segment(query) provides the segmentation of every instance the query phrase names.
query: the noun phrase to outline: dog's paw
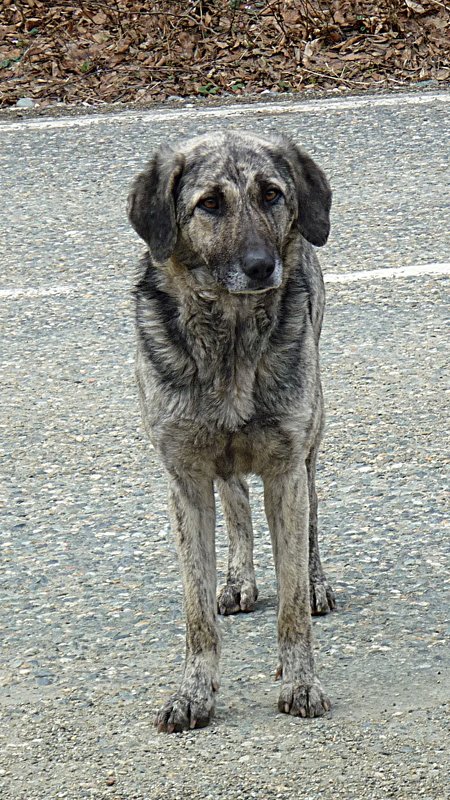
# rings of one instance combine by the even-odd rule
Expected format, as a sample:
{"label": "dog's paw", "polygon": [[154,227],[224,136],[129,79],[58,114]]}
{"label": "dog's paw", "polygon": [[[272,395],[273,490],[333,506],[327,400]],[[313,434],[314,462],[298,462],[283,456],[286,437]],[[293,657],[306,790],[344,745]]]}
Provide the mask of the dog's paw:
{"label": "dog's paw", "polygon": [[320,682],[316,678],[311,685],[299,684],[288,682],[284,683],[281,689],[278,702],[278,708],[280,712],[290,714],[294,716],[307,717],[311,718],[321,716],[330,710],[331,706],[330,700],[323,692]]}
{"label": "dog's paw", "polygon": [[310,579],[310,595],[311,613],[315,616],[324,615],[336,609],[336,602],[335,595],[332,588],[328,583],[325,578]]}
{"label": "dog's paw", "polygon": [[239,612],[250,612],[254,610],[256,601],[258,596],[258,592],[255,583],[248,581],[243,581],[239,583],[234,583],[228,582],[219,592],[217,597],[218,609],[219,614],[224,615],[235,614]]}
{"label": "dog's paw", "polygon": [[213,714],[214,708],[214,701],[212,695],[210,698],[200,697],[193,698],[186,695],[181,692],[174,695],[162,706],[157,715],[155,721],[155,726],[159,732],[165,732],[170,733],[197,728],[203,728],[208,724]]}

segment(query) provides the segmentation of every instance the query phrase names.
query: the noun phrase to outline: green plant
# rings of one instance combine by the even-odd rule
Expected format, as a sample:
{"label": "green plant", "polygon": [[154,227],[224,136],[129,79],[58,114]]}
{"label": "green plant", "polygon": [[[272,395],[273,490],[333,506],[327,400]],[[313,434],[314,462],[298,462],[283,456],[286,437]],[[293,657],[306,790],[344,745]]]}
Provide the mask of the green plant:
{"label": "green plant", "polygon": [[17,62],[21,60],[21,56],[17,56],[19,57],[12,58],[8,58],[1,61],[0,62],[0,69],[7,68],[9,68],[12,64]]}
{"label": "green plant", "polygon": [[208,95],[213,95],[219,92],[221,90],[213,83],[210,82],[205,85],[200,87],[198,91],[200,93],[199,94],[207,96]]}

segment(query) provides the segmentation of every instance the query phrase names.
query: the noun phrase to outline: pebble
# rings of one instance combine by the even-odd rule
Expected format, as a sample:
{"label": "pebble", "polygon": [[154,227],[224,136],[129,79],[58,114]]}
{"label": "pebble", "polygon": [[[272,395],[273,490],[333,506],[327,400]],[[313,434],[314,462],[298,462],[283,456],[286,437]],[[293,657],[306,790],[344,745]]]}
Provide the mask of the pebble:
{"label": "pebble", "polygon": [[31,98],[26,97],[22,98],[19,98],[16,102],[16,107],[22,109],[29,109],[33,108],[36,104],[34,100]]}

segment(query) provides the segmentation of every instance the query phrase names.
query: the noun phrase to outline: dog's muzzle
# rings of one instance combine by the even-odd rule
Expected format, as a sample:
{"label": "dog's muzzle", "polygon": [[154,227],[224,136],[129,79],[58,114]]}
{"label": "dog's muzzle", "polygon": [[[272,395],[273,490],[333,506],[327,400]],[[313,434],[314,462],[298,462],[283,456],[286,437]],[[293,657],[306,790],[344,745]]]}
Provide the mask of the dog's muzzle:
{"label": "dog's muzzle", "polygon": [[242,260],[237,271],[228,278],[228,288],[231,293],[262,293],[272,289],[276,289],[281,285],[282,275],[282,265],[280,259],[267,249],[262,247],[248,252]]}

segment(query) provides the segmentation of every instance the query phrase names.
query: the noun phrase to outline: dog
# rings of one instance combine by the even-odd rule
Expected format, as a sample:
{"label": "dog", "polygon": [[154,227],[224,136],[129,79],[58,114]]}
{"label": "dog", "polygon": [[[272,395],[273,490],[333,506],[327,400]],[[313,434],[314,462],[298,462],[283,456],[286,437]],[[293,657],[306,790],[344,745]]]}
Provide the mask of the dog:
{"label": "dog", "polygon": [[[314,247],[326,244],[330,227],[331,189],[322,171],[308,155],[287,137],[262,138],[246,132],[224,131],[160,147],[144,172],[135,179],[128,201],[129,221],[148,247],[134,292],[137,339],[136,374],[144,426],[167,471],[170,520],[176,539],[182,573],[186,619],[186,660],[180,688],[159,711],[155,723],[159,731],[175,732],[207,725],[212,716],[219,683],[220,639],[216,615],[252,611],[258,596],[253,561],[253,535],[246,475],[260,475],[264,485],[264,503],[272,541],[278,590],[279,710],[295,716],[316,717],[331,707],[316,674],[313,655],[311,614],[325,614],[335,608],[335,597],[321,566],[317,536],[316,458],[323,425],[323,408],[318,349],[324,305],[323,278]],[[215,514],[214,483],[220,496],[229,537],[228,580],[216,597]]]}

